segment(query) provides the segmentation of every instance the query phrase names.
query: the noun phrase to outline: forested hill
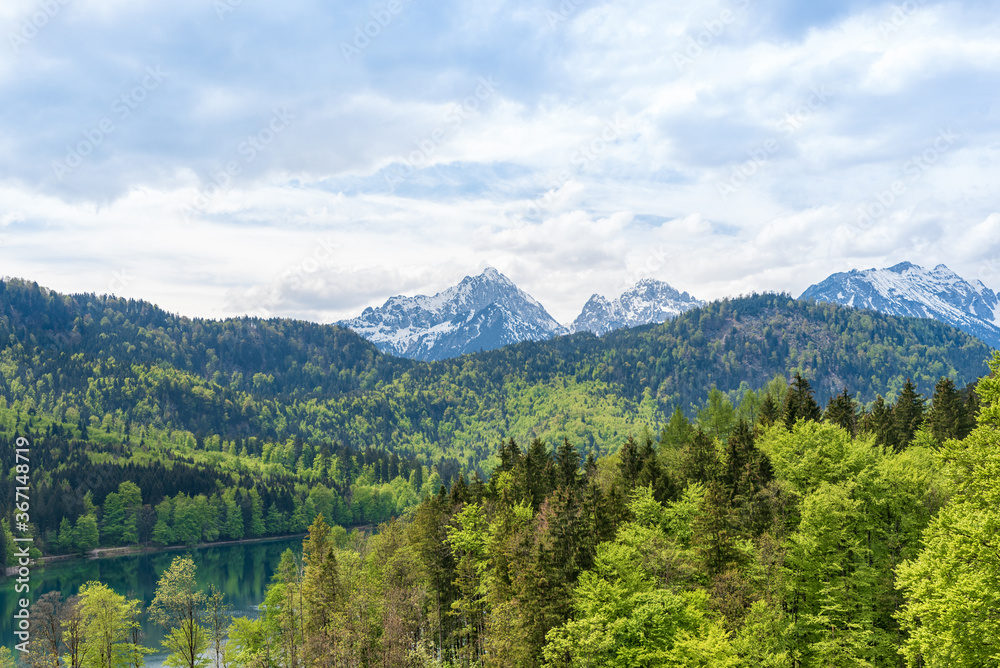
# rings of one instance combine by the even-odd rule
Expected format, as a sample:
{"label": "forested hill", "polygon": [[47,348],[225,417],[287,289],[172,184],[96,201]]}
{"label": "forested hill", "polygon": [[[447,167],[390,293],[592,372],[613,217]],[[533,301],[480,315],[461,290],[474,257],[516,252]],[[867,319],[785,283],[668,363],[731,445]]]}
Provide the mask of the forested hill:
{"label": "forested hill", "polygon": [[[388,379],[399,370],[412,366],[411,362],[381,355],[372,344],[343,328],[286,319],[235,318],[221,321],[187,318],[171,314],[147,302],[90,294],[65,296],[25,281],[0,281],[0,332],[6,347],[18,345],[45,367],[35,369],[38,376],[64,368],[67,357],[81,352],[85,359],[112,359],[130,364],[166,365],[237,390],[250,391],[258,395],[292,398],[328,396],[360,389],[362,383]],[[257,373],[272,376],[265,382],[253,378]]]}
{"label": "forested hill", "polygon": [[[64,296],[20,280],[0,283],[0,442],[25,434],[34,443],[32,476],[33,520],[45,550],[70,551],[106,544],[191,542],[303,531],[319,512],[343,525],[384,521],[454,481],[462,471],[491,471],[500,442],[569,442],[583,454],[616,452],[630,435],[657,431],[677,407],[701,422],[735,409],[750,414],[767,393],[780,397],[796,372],[810,380],[820,403],[845,388],[864,405],[883,393],[892,401],[909,377],[928,399],[942,376],[960,387],[984,374],[988,350],[982,343],[944,324],[793,300],[786,295],[759,295],[711,303],[661,325],[616,331],[599,338],[585,333],[427,364],[385,356],[348,329],[289,320],[241,318],[217,321],[181,318],[144,302],[89,295]],[[2,512],[14,500],[13,448],[2,448],[0,462],[8,492],[0,502]]]}
{"label": "forested hill", "polygon": [[198,437],[247,438],[281,441],[297,437],[410,452],[432,460],[447,454],[473,466],[505,436],[570,436],[592,445],[616,447],[619,439],[642,424],[657,424],[677,406],[692,414],[713,385],[737,401],[747,388],[757,389],[777,375],[787,378],[799,371],[811,381],[821,404],[846,387],[864,404],[880,394],[895,396],[909,377],[926,397],[943,375],[963,385],[983,375],[989,351],[981,342],[951,327],[929,320],[894,317],[827,304],[797,302],[784,295],[767,294],[715,302],[660,325],[615,331],[600,338],[585,333],[432,363],[419,363],[387,356],[347,329],[292,320],[243,318],[218,321],[178,317],[145,302],[90,295],[63,296],[23,281],[0,282],[0,337],[5,341],[0,390],[8,402],[29,400],[34,407],[65,419],[67,412],[99,423],[106,419],[192,432]]}

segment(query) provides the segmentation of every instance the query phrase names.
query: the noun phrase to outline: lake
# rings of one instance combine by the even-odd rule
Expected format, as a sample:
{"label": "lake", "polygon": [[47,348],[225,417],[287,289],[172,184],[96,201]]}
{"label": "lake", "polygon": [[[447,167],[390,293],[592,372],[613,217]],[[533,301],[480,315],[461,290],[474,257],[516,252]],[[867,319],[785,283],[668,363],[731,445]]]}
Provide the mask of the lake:
{"label": "lake", "polygon": [[[59,590],[65,598],[77,593],[80,585],[93,580],[101,581],[119,593],[142,599],[146,608],[153,601],[157,581],[175,557],[190,554],[196,563],[198,581],[206,588],[213,583],[224,593],[234,615],[256,615],[256,606],[263,601],[265,590],[278,566],[281,555],[288,547],[301,554],[302,537],[272,541],[214,546],[184,550],[169,550],[143,554],[54,562],[43,568],[35,566],[32,571],[32,601],[50,591]],[[15,591],[13,578],[0,584],[0,629],[4,644],[12,648],[15,643],[13,617],[19,596]],[[144,619],[143,628],[146,646],[159,649],[163,631]],[[152,668],[159,668],[167,655],[162,652],[147,656],[146,665]]]}

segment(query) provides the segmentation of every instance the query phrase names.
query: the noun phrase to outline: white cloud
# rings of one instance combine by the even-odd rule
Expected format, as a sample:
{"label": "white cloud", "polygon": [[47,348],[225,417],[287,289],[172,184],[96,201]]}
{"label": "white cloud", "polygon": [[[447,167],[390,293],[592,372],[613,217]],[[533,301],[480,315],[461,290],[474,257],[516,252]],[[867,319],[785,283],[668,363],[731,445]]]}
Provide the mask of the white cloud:
{"label": "white cloud", "polygon": [[[1000,254],[996,213],[999,22],[970,3],[926,3],[900,19],[891,4],[860,4],[854,12],[795,14],[765,2],[659,3],[647,0],[585,4],[552,28],[540,7],[519,3],[412,5],[351,63],[338,47],[371,8],[356,3],[330,8],[291,2],[281,13],[246,3],[222,20],[203,2],[162,5],[78,0],[21,52],[0,54],[0,94],[14,103],[0,118],[0,256],[7,275],[21,275],[65,291],[115,291],[193,315],[222,316],[255,309],[324,321],[347,317],[396,293],[433,293],[493,264],[567,322],[594,291],[612,296],[640,278],[652,275],[704,299],[775,288],[796,293],[831,272],[901,260],[946,265],[1000,287],[981,267]],[[52,178],[51,165],[149,63],[163,63],[171,78],[77,171],[60,184]],[[294,121],[249,161],[240,143],[262,131],[282,104],[294,113]],[[907,162],[933,148],[938,133],[949,128],[960,137],[912,176]],[[241,173],[184,217],[226,163],[236,160]],[[36,5],[18,0],[0,8],[0,25],[15,26]],[[898,181],[906,186],[869,224],[858,218]]]}

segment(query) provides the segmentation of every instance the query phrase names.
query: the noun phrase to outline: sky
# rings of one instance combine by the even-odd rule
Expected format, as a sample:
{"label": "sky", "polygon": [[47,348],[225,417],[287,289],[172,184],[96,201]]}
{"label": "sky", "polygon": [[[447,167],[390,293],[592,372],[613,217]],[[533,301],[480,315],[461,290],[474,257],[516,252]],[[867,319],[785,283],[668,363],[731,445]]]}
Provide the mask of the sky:
{"label": "sky", "polygon": [[314,0],[3,0],[0,11],[0,275],[25,278],[61,292],[109,293],[151,301],[183,315],[217,318],[247,314],[336,322],[398,294],[433,294],[493,265],[566,324],[594,292],[613,298],[643,277],[658,278],[703,300],[767,290],[799,293],[833,272],[887,266],[906,260],[928,267],[944,263],[964,277],[1000,291],[1000,17],[996,2],[728,0],[544,0],[538,1]]}

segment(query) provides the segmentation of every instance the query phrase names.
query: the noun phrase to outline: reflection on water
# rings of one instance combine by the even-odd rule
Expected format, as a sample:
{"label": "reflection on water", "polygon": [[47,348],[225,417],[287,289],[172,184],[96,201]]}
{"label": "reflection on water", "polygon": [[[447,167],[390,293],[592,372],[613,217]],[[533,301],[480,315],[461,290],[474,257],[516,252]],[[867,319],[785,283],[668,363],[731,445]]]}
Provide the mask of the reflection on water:
{"label": "reflection on water", "polygon": [[[208,547],[183,551],[179,550],[87,560],[80,559],[53,563],[43,568],[35,567],[32,573],[32,602],[49,591],[58,590],[66,598],[77,593],[81,585],[92,580],[103,582],[119,593],[143,600],[145,607],[153,601],[157,581],[176,556],[190,554],[195,561],[199,583],[206,587],[213,583],[223,592],[236,615],[256,615],[256,607],[263,599],[265,590],[278,566],[282,552],[289,548],[301,553],[302,538],[273,541]],[[0,584],[0,630],[4,644],[13,647],[16,641],[13,635],[13,617],[19,596],[14,590],[15,582],[10,579]],[[143,628],[146,646],[159,648],[163,635],[162,630],[144,619]],[[147,656],[146,665],[155,668],[161,666],[165,655],[158,653]]]}

